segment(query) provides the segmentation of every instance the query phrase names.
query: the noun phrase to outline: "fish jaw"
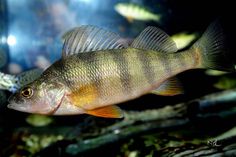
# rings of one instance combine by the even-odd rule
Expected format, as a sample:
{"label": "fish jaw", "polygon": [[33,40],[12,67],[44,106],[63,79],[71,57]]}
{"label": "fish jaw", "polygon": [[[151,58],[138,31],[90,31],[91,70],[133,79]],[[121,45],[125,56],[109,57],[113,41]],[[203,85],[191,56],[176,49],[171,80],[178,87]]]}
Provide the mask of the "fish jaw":
{"label": "fish jaw", "polygon": [[9,102],[11,103],[6,106],[10,109],[11,109],[23,112],[27,112],[28,111],[28,107],[26,105],[16,104],[18,103],[13,103]]}
{"label": "fish jaw", "polygon": [[6,106],[10,109],[11,109],[23,112],[30,113],[43,114],[47,115],[48,111],[49,110],[39,110],[36,108],[33,109],[31,105],[23,104],[11,103]]}
{"label": "fish jaw", "polygon": [[15,102],[10,100],[8,105],[7,107],[11,109],[23,112],[30,113],[44,114],[48,115],[51,111],[52,110],[48,104],[46,103],[41,103],[40,105],[37,103],[33,104],[35,103],[25,102],[26,101],[19,102]]}
{"label": "fish jaw", "polygon": [[12,94],[14,95],[11,95],[8,99],[9,104],[7,106],[8,108],[19,111],[23,112],[27,112],[29,107],[29,105],[25,104],[25,101],[23,100],[19,100],[19,96],[18,98],[17,94]]}

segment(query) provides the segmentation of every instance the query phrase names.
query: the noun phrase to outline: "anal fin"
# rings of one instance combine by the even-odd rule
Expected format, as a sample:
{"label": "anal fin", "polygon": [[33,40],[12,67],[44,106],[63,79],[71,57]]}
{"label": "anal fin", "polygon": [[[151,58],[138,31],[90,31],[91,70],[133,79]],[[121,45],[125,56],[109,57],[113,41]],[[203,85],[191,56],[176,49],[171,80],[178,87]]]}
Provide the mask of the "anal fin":
{"label": "anal fin", "polygon": [[184,92],[182,87],[179,81],[175,78],[171,78],[167,80],[160,85],[162,86],[160,86],[155,90],[151,91],[151,93],[164,96],[172,96],[180,94],[183,94]]}
{"label": "anal fin", "polygon": [[93,110],[89,110],[86,112],[87,114],[99,117],[110,118],[121,118],[123,117],[123,113],[121,109],[117,106],[113,105],[112,106],[108,106],[94,109]]}

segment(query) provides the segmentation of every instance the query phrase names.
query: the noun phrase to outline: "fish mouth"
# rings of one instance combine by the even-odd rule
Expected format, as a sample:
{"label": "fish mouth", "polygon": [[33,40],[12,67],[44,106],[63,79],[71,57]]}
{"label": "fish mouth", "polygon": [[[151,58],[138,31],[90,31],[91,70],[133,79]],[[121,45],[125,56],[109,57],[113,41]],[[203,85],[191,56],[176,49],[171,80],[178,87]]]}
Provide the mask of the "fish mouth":
{"label": "fish mouth", "polygon": [[25,105],[17,104],[18,103],[13,103],[9,102],[11,103],[6,106],[10,109],[12,109],[23,112],[27,112],[27,109]]}
{"label": "fish mouth", "polygon": [[25,105],[23,101],[17,101],[16,96],[15,98],[15,94],[12,94],[8,99],[9,104],[6,106],[10,109],[17,110],[17,111],[26,112],[27,110],[27,105]]}

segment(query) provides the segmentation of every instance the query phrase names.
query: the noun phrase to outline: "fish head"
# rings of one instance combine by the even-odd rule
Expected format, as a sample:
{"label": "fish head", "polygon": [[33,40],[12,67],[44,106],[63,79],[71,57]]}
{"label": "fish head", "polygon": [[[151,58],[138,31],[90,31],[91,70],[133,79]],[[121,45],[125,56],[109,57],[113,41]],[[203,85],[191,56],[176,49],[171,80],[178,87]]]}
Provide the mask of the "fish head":
{"label": "fish head", "polygon": [[126,14],[124,13],[127,12],[127,8],[128,9],[126,4],[122,3],[119,3],[115,5],[114,9],[119,13],[122,15]]}
{"label": "fish head", "polygon": [[43,81],[42,81],[37,80],[23,87],[17,92],[11,96],[10,97],[8,101],[9,101],[8,108],[24,112],[41,114],[45,114],[49,115],[54,113],[60,106],[63,99],[65,95],[65,91],[62,84],[56,81],[51,81],[50,83]]}

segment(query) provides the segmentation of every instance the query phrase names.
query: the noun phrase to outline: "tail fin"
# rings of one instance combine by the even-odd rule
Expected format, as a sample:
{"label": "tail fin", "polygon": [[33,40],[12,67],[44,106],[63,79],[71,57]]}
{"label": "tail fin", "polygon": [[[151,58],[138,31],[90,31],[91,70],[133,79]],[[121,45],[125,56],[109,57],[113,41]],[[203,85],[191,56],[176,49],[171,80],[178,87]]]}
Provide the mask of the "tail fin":
{"label": "tail fin", "polygon": [[200,39],[194,44],[192,48],[197,52],[200,54],[200,67],[202,68],[219,70],[226,71],[235,71],[235,69],[233,63],[234,62],[230,62],[229,58],[226,57],[226,49],[225,36],[224,36],[222,28],[218,20],[217,20],[210,25]]}

